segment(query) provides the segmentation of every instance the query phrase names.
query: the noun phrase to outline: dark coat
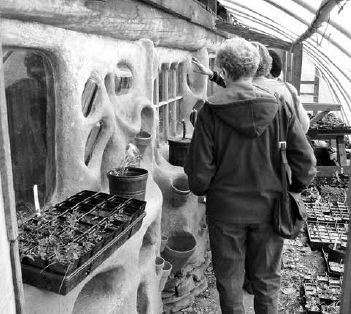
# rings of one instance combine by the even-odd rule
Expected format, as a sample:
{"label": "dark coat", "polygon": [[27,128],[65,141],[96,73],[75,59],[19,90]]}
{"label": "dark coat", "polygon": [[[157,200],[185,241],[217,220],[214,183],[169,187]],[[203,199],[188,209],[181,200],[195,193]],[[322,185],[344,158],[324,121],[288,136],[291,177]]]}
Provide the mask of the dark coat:
{"label": "dark coat", "polygon": [[[278,103],[275,97],[249,83],[238,83],[237,85],[211,97],[199,111],[191,143],[185,165],[185,171],[188,176],[191,191],[197,195],[207,195],[207,214],[216,220],[243,223],[258,223],[271,220],[273,205],[275,200],[282,190],[279,174],[279,156],[276,117],[278,108]],[[287,153],[288,160],[292,170],[293,183],[290,189],[295,192],[300,192],[310,184],[316,172],[315,165],[316,163],[312,149],[294,115],[284,106],[288,118]]]}

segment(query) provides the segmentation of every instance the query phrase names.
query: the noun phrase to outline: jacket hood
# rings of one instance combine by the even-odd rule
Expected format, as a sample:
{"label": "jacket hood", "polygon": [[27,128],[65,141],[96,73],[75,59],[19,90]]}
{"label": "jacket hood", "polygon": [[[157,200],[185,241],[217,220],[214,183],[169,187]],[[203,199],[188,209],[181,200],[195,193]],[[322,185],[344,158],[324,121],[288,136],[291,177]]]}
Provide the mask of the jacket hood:
{"label": "jacket hood", "polygon": [[257,137],[261,135],[272,122],[278,111],[278,104],[276,98],[268,92],[257,90],[251,84],[251,88],[238,89],[234,91],[227,91],[221,94],[210,97],[208,101],[211,110],[218,118],[241,134],[247,137]]}

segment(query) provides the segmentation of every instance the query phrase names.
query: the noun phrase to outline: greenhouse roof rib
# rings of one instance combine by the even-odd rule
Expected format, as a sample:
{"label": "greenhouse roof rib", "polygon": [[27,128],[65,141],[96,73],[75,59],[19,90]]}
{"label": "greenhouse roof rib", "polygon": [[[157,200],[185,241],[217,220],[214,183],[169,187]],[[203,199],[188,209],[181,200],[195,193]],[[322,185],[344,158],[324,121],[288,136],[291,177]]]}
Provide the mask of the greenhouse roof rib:
{"label": "greenhouse roof rib", "polygon": [[[261,41],[270,46],[287,50],[291,49],[293,44],[303,42],[303,53],[310,58],[331,90],[336,101],[342,105],[342,114],[349,124],[351,123],[351,19],[351,0],[286,0],[282,1],[276,0],[252,0],[248,1],[232,0],[218,0],[231,15],[231,26],[218,22],[217,27],[222,30],[242,36],[248,39]],[[249,28],[250,32],[242,32],[245,27]],[[255,33],[251,38],[249,33]],[[289,48],[283,48],[289,45]]]}

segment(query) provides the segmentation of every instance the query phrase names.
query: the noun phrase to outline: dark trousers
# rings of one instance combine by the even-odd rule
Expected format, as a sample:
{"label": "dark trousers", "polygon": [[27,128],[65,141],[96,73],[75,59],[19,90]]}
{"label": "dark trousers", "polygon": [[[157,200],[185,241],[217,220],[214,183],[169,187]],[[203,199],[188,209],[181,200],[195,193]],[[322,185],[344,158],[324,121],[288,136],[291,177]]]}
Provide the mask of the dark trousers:
{"label": "dark trousers", "polygon": [[[212,256],[213,266],[216,278],[216,283],[220,298],[220,303],[222,314],[245,314],[243,303],[243,290],[242,290],[246,267],[246,274],[251,283],[254,294],[254,308],[256,314],[273,314],[278,313],[278,297],[280,286],[280,277],[281,257],[283,245],[283,239],[274,232],[271,224],[266,223],[254,224],[245,224],[227,223],[221,222],[208,218],[209,233]],[[245,268],[245,256],[247,260]]]}

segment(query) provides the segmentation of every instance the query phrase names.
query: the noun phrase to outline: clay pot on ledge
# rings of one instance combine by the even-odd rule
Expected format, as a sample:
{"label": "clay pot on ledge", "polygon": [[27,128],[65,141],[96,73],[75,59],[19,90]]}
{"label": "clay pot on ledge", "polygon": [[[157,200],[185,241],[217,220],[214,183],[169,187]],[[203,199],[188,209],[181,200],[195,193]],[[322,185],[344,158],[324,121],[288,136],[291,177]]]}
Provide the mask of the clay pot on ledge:
{"label": "clay pot on ledge", "polygon": [[162,257],[158,256],[155,258],[155,262],[156,274],[158,276],[160,274],[162,269],[163,269],[165,261]]}
{"label": "clay pot on ledge", "polygon": [[177,231],[172,234],[169,238],[165,248],[162,254],[162,256],[164,259],[172,264],[172,273],[176,273],[183,267],[194,252],[196,248],[197,243],[195,238],[192,233],[185,231]]}
{"label": "clay pot on ledge", "polygon": [[163,291],[163,290],[165,286],[172,269],[172,264],[167,261],[165,261],[164,264],[162,271],[162,275],[159,284],[159,291]]}
{"label": "clay pot on ledge", "polygon": [[140,131],[135,137],[135,143],[139,150],[141,156],[142,154],[142,157],[144,153],[147,146],[149,146],[149,145],[151,141],[151,134],[145,131]]}
{"label": "clay pot on ledge", "polygon": [[110,194],[111,194],[126,198],[132,198],[145,201],[145,195],[148,172],[146,169],[135,167],[127,167],[127,171],[122,175],[115,175],[113,171],[109,171],[107,174],[109,185]]}
{"label": "clay pot on ledge", "polygon": [[160,252],[163,252],[166,245],[168,241],[168,236],[163,235],[161,238]]}
{"label": "clay pot on ledge", "polygon": [[187,176],[185,174],[184,176],[176,177],[178,178],[174,179],[171,185],[171,202],[173,207],[179,207],[186,203],[190,193],[189,185]]}

